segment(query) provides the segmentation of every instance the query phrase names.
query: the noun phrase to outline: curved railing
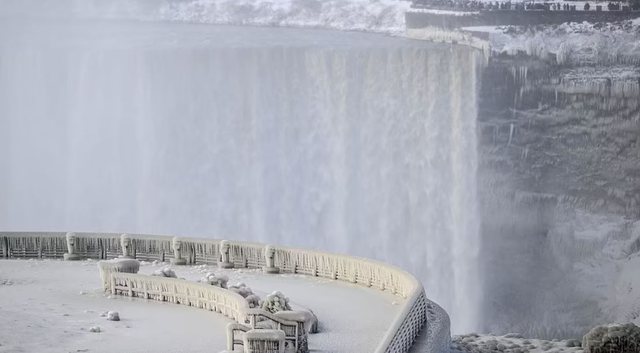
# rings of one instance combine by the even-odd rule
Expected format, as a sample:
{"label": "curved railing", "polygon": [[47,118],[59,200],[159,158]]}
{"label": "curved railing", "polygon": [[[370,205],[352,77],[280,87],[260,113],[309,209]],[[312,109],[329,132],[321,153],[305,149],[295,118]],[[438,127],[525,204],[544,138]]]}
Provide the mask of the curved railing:
{"label": "curved railing", "polygon": [[[349,282],[390,292],[405,299],[404,304],[377,348],[375,353],[408,352],[423,327],[432,323],[428,322],[429,311],[428,301],[422,286],[416,278],[407,272],[398,268],[375,260],[288,247],[272,246],[275,251],[274,264],[283,273],[297,273]],[[47,258],[61,258],[67,250],[65,233],[44,232],[40,233],[14,232],[0,232],[1,256],[7,258],[34,257]],[[76,254],[90,258],[99,259],[114,258],[121,254],[120,241],[120,234],[112,233],[86,233],[76,232]],[[133,255],[140,260],[156,260],[167,261],[173,258],[171,243],[172,237],[155,235],[129,234],[132,244]],[[179,238],[182,242],[183,254],[189,264],[202,263],[214,264],[221,260],[219,249],[221,240],[194,238]],[[236,268],[260,268],[265,266],[265,245],[247,242],[229,241],[229,255]],[[434,329],[448,337],[448,317],[444,325],[442,319]],[[428,351],[432,353],[443,353],[449,348],[442,344],[436,344]]]}

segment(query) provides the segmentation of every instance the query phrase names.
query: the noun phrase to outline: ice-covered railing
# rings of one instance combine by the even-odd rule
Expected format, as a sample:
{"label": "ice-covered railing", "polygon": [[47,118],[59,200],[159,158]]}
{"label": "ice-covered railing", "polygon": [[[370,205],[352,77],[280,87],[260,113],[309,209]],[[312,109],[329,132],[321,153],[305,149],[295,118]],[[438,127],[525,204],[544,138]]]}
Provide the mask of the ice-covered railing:
{"label": "ice-covered railing", "polygon": [[[375,352],[379,353],[394,352],[408,352],[416,337],[427,323],[427,300],[422,285],[409,273],[393,266],[375,260],[302,249],[273,246],[274,253],[274,266],[284,273],[297,273],[349,282],[390,292],[404,299],[399,313],[392,323]],[[2,244],[2,256],[11,258],[26,257],[59,258],[67,251],[65,233],[0,232],[0,244]],[[119,233],[76,233],[78,253],[89,258],[104,259],[113,258],[121,254]],[[156,259],[167,261],[173,258],[170,236],[128,234],[132,241],[134,256],[139,259]],[[182,238],[183,256],[189,264],[202,263],[215,264],[221,260],[220,251],[220,240],[192,238]],[[229,260],[237,268],[261,268],[266,265],[265,244],[231,241],[229,245]],[[445,348],[434,348],[428,352],[442,353]],[[437,330],[444,330],[442,324]]]}
{"label": "ice-covered railing", "polygon": [[140,275],[136,274],[112,272],[110,276],[111,283],[109,287],[112,294],[124,294],[129,296],[181,304],[218,312],[238,322],[244,322],[247,313],[250,309],[246,299],[234,292],[215,286],[173,278]]}

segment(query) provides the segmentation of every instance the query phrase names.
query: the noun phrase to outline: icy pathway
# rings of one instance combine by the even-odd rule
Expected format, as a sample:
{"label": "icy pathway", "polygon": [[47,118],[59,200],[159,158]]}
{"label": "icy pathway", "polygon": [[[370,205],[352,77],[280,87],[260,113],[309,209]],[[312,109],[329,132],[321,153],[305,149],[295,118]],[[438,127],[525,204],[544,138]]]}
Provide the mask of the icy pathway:
{"label": "icy pathway", "polygon": [[[0,352],[121,352],[136,353],[151,352],[219,352],[226,347],[225,327],[230,320],[216,313],[180,305],[119,297],[109,298],[102,294],[95,261],[67,262],[52,260],[0,260]],[[174,267],[178,276],[191,280],[199,279],[204,272],[224,273],[230,277],[230,283],[244,282],[260,295],[276,290],[283,291],[295,304],[312,309],[319,318],[321,333],[310,336],[310,350],[317,352],[341,352],[364,353],[373,351],[399,309],[398,303],[400,299],[388,293],[340,282],[297,275],[280,275],[266,276],[255,270],[221,271],[209,266]],[[121,321],[113,323],[100,316],[100,312],[114,310],[119,312]],[[143,263],[140,273],[149,274],[160,267]],[[98,325],[103,332],[91,333],[88,328]]]}

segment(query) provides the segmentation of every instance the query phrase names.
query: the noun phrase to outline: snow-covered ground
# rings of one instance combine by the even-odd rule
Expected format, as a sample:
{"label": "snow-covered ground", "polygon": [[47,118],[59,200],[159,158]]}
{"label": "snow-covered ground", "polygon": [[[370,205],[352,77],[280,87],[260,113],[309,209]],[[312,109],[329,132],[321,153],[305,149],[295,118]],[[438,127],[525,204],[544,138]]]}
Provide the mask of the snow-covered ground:
{"label": "snow-covered ground", "polygon": [[[189,352],[218,352],[226,348],[226,324],[232,321],[219,314],[186,306],[102,294],[96,261],[67,262],[54,260],[1,260],[0,266],[0,352],[150,352],[181,353],[187,346]],[[317,352],[372,352],[398,312],[400,299],[388,293],[340,282],[298,275],[264,275],[254,270],[220,270],[211,266],[173,267],[179,277],[189,280],[199,280],[207,271],[228,275],[230,284],[243,281],[261,296],[279,289],[290,298],[294,306],[305,307],[315,311],[320,323],[320,333],[310,336],[310,349]],[[140,273],[149,274],[160,268],[161,264],[143,263]],[[119,311],[121,321],[109,321],[100,315],[107,311]],[[90,332],[91,327],[99,327],[101,332]]]}

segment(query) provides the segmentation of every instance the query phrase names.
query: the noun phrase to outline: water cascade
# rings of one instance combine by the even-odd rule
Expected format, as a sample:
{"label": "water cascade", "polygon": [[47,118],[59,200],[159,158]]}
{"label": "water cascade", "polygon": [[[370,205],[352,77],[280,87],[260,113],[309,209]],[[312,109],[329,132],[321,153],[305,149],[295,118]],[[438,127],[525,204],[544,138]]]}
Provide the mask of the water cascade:
{"label": "water cascade", "polygon": [[0,25],[0,230],[54,230],[136,232],[240,239],[321,249],[379,259],[405,268],[422,279],[428,296],[444,306],[452,317],[454,333],[476,329],[481,282],[476,263],[480,244],[476,192],[476,90],[480,54],[468,48],[445,46],[368,34],[294,29],[222,27],[163,23],[4,20]]}

